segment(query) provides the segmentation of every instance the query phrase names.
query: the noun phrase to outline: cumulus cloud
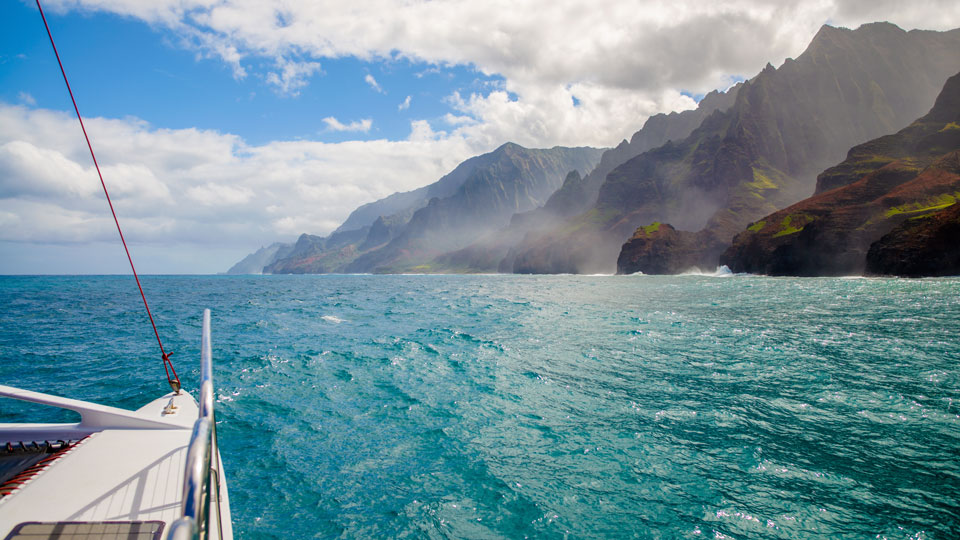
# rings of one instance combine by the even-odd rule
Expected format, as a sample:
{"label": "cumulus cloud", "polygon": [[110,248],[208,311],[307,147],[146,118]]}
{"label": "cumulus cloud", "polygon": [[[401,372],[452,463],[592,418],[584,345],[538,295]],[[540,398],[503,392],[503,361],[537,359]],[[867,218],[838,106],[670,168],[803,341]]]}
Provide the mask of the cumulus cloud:
{"label": "cumulus cloud", "polygon": [[381,87],[374,77],[370,74],[366,74],[364,81],[375,91],[382,94],[386,93]]}
{"label": "cumulus cloud", "polygon": [[[407,141],[372,140],[329,143],[310,141],[281,141],[252,146],[235,135],[195,129],[157,129],[135,118],[117,119],[88,118],[84,121],[97,147],[102,170],[128,241],[141,246],[178,244],[182,261],[189,265],[191,252],[196,262],[192,268],[207,271],[225,270],[234,260],[207,260],[209,250],[231,251],[236,260],[253,249],[280,240],[291,240],[300,233],[328,234],[358,205],[435,181],[465,159],[481,151],[461,137],[433,137],[428,125]],[[115,241],[117,235],[75,118],[66,113],[0,103],[0,207],[0,244],[74,244]],[[143,271],[173,271],[167,267],[144,267]]]}
{"label": "cumulus cloud", "polygon": [[0,177],[0,198],[26,198],[50,196],[79,198],[84,199],[94,196],[97,192],[98,185],[88,181],[92,172],[55,150],[37,147],[32,143],[20,140],[13,140],[0,145],[0,170],[5,171]]}
{"label": "cumulus cloud", "polygon": [[241,206],[247,203],[253,198],[254,194],[253,190],[243,186],[239,187],[208,182],[205,184],[189,188],[186,192],[186,196],[192,200],[204,206]]}
{"label": "cumulus cloud", "polygon": [[[453,65],[469,65],[486,74],[503,76],[503,90],[463,97],[476,114],[474,132],[483,137],[519,132],[519,138],[532,145],[575,144],[610,145],[629,135],[650,115],[675,105],[688,106],[679,93],[699,94],[728,85],[732,76],[752,76],[769,61],[777,65],[787,57],[798,55],[823,23],[855,27],[864,22],[887,20],[906,28],[948,29],[960,26],[960,13],[954,0],[899,1],[895,0],[819,0],[815,2],[784,2],[780,0],[731,0],[719,3],[694,0],[625,2],[620,0],[544,0],[475,2],[471,0],[409,1],[375,0],[359,3],[274,0],[159,0],[147,3],[136,0],[50,0],[53,8],[114,12],[172,30],[207,55],[217,56],[242,75],[262,58],[271,59],[277,68],[265,76],[282,93],[295,95],[320,68],[314,60],[352,56],[362,60],[405,59],[426,64],[428,70]],[[383,91],[371,75],[366,80],[375,90]]]}
{"label": "cumulus cloud", "polygon": [[411,102],[412,96],[408,95],[403,102],[398,105],[398,111],[403,111],[409,109]]}
{"label": "cumulus cloud", "polygon": [[18,100],[22,103],[26,105],[35,106],[36,102],[35,98],[28,92],[22,91],[18,93]]}
{"label": "cumulus cloud", "polygon": [[[281,94],[295,96],[299,94],[300,89],[307,85],[307,79],[316,73],[321,71],[321,66],[319,62],[305,61],[293,61],[282,57],[277,60],[277,65],[278,71],[269,72],[266,77],[266,81],[274,86]],[[235,75],[239,71],[235,69]],[[239,72],[245,74],[245,72],[241,71]]]}
{"label": "cumulus cloud", "polygon": [[[452,126],[459,126],[467,124],[472,124],[476,122],[475,118],[465,115],[455,115],[448,112],[444,117],[444,121],[448,124]],[[459,104],[464,103],[457,93],[456,97]],[[463,110],[464,106],[460,108]]]}
{"label": "cumulus cloud", "polygon": [[447,134],[444,132],[435,132],[430,125],[428,121],[424,120],[416,120],[411,123],[411,132],[408,138],[409,141],[417,141],[422,142],[435,140],[439,137],[443,137]]}
{"label": "cumulus cloud", "polygon": [[337,132],[368,132],[372,126],[372,119],[363,119],[345,124],[341,122],[334,117],[327,117],[322,119],[329,130]]}
{"label": "cumulus cloud", "polygon": [[[3,226],[0,230],[0,242],[33,243],[85,243],[95,241],[108,241],[117,239],[116,229],[108,210],[99,215],[84,209],[66,208],[61,205],[30,200],[0,199],[0,214]],[[123,220],[129,236],[132,229],[140,229],[138,220]],[[138,237],[137,232],[130,237]]]}

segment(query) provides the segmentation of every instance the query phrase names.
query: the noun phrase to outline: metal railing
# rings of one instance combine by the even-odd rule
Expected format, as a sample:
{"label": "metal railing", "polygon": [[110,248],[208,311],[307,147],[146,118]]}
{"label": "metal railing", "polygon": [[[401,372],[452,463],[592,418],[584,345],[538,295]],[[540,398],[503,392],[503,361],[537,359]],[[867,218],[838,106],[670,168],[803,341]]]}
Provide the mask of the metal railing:
{"label": "metal railing", "polygon": [[[201,355],[201,380],[198,418],[194,425],[187,453],[182,504],[182,517],[175,521],[172,525],[167,538],[171,540],[208,539],[215,518],[217,535],[222,535],[219,486],[220,471],[214,410],[214,393],[212,379],[212,351],[210,337],[210,311],[206,308],[203,313]],[[211,507],[216,515],[211,517]]]}

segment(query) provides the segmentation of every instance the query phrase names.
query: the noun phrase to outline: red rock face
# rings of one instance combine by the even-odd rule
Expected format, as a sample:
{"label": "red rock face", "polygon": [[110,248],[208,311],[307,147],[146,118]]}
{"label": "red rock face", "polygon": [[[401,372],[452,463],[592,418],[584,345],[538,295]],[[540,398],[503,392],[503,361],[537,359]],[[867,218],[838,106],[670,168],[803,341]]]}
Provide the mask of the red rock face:
{"label": "red rock face", "polygon": [[[960,68],[955,40],[960,34],[942,33],[921,34],[904,32],[889,24],[865,25],[856,31],[824,27],[804,53],[777,69],[770,65],[740,88],[733,108],[710,115],[685,139],[675,140],[631,159],[607,173],[593,208],[557,227],[552,233],[541,234],[515,247],[515,260],[528,262],[525,269],[542,272],[558,271],[550,263],[555,260],[579,270],[596,256],[613,258],[635,228],[657,221],[727,244],[750,223],[809,196],[814,191],[817,174],[841,160],[850,146],[894,131],[927,111],[946,79]],[[951,45],[933,46],[926,38],[949,41]],[[674,258],[684,262],[689,256],[681,250]],[[640,271],[653,271],[655,265]],[[589,228],[593,236],[582,233]]]}
{"label": "red rock face", "polygon": [[617,274],[629,274],[640,272],[647,274],[676,274],[695,269],[710,271],[715,270],[718,253],[723,250],[723,245],[713,241],[705,234],[677,230],[669,224],[655,223],[649,226],[638,228],[634,235],[622,248],[617,263]]}
{"label": "red rock face", "polygon": [[[863,273],[866,268],[866,254],[871,244],[907,220],[929,214],[960,196],[960,174],[939,168],[947,163],[938,162],[929,166],[918,175],[912,166],[903,162],[895,162],[865,176],[857,182],[816,196],[768,216],[735,238],[733,245],[721,256],[720,263],[729,265],[732,271],[779,275],[850,275]],[[950,155],[956,160],[957,151]]]}
{"label": "red rock face", "polygon": [[[894,135],[882,137],[851,149],[846,160],[822,174],[818,194],[757,221],[735,237],[733,244],[719,259],[734,271],[779,275],[848,275],[866,272],[912,275],[942,275],[949,271],[949,258],[932,257],[934,253],[949,252],[947,238],[952,230],[948,220],[924,218],[936,215],[960,200],[960,98],[960,78],[960,73],[949,79],[930,113]],[[931,261],[923,264],[919,256],[901,271],[895,263],[896,248],[923,255]],[[877,245],[873,256],[876,266],[868,268],[868,252],[873,244],[896,229],[897,234]],[[922,249],[923,237],[939,243],[934,248]],[[947,265],[940,271],[935,260]]]}
{"label": "red rock face", "polygon": [[945,209],[923,218],[906,221],[871,245],[866,258],[866,273],[873,275],[893,275],[905,277],[944,276],[953,276],[960,275],[960,204],[954,204]]}

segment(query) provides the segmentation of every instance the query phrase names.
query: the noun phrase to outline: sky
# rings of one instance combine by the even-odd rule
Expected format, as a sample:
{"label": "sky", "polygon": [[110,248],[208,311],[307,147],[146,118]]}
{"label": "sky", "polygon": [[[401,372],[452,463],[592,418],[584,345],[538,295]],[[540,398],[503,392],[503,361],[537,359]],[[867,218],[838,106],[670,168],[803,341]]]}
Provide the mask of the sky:
{"label": "sky", "polygon": [[[434,182],[464,160],[511,141],[528,147],[577,146],[611,147],[628,138],[653,114],[692,108],[703,94],[757,74],[764,65],[799,56],[822,24],[847,27],[884,20],[908,29],[945,30],[960,27],[960,5],[954,0],[667,1],[561,0],[372,0],[366,1],[224,0],[44,0],[42,4],[138,270],[145,273],[221,273],[250,252],[277,241],[293,241],[302,233],[324,235],[334,230],[358,205]],[[34,1],[5,0],[0,13],[0,274],[127,273],[128,264]]]}

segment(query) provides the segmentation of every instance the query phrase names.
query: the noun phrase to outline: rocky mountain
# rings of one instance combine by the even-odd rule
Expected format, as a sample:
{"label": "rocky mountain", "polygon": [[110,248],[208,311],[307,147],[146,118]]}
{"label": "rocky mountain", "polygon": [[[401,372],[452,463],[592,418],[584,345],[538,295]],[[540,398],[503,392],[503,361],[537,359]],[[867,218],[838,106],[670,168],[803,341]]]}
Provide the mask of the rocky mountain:
{"label": "rocky mountain", "polygon": [[[435,258],[445,252],[462,248],[481,236],[507,225],[511,215],[543,205],[571,170],[588,171],[595,168],[603,150],[588,148],[527,149],[508,142],[492,152],[466,161],[436,183],[416,191],[389,197],[355,211],[344,225],[327,238],[302,235],[288,255],[269,264],[263,271],[271,273],[383,272],[423,272],[463,270],[436,263]],[[376,216],[372,222],[355,229],[347,228],[366,223],[375,210],[397,210],[394,214]]]}
{"label": "rocky mountain", "polygon": [[327,237],[303,234],[284,256],[276,258],[263,268],[263,273],[324,273],[333,272],[338,268],[355,258],[356,246],[362,243],[368,236],[374,226],[368,226],[355,230],[336,232]]}
{"label": "rocky mountain", "polygon": [[[501,269],[516,272],[612,272],[624,242],[642,226],[655,222],[670,224],[678,236],[661,234],[633,238],[632,248],[678,258],[661,266],[675,269],[691,261],[711,268],[736,233],[761,217],[812,194],[819,171],[843,159],[843,152],[856,144],[900,129],[927,110],[947,78],[960,68],[960,29],[948,32],[906,31],[887,23],[875,23],[852,30],[823,26],[805,52],[777,69],[770,65],[740,88],[732,108],[714,111],[685,139],[672,141],[632,158],[609,171],[591,208],[544,231],[527,233],[504,259]],[[642,245],[646,242],[656,242],[682,236],[682,251]],[[641,265],[618,269],[623,272],[649,271]]]}
{"label": "rocky mountain", "polygon": [[874,275],[892,275],[906,277],[945,276],[960,276],[960,208],[960,204],[953,204],[946,209],[905,221],[879,240],[870,245],[866,258],[866,273]]}
{"label": "rocky mountain", "polygon": [[629,142],[624,140],[616,147],[603,152],[598,164],[585,177],[578,173],[569,175],[558,190],[552,194],[543,206],[526,212],[515,214],[507,227],[493,234],[489,234],[464,249],[446,254],[438,258],[438,263],[451,268],[468,269],[472,271],[509,273],[513,271],[513,259],[508,257],[511,249],[518,244],[529,234],[553,230],[565,220],[589,209],[596,201],[600,187],[607,175],[615,168],[631,158],[672,140],[680,140],[686,137],[710,114],[731,108],[742,84],[738,83],[724,92],[714,91],[707,94],[699,103],[696,109],[654,115],[647,119],[641,129],[633,134]]}
{"label": "rocky mountain", "polygon": [[699,243],[696,235],[689,235],[677,230],[672,225],[655,222],[650,225],[638,228],[622,249],[617,261],[618,274],[625,274],[641,272],[652,274],[676,274],[692,269],[709,270],[714,267],[703,259],[703,246]]}
{"label": "rocky mountain", "polygon": [[360,229],[372,225],[382,216],[392,216],[394,224],[408,221],[415,211],[425,206],[432,198],[445,198],[451,196],[477,169],[490,166],[496,158],[495,152],[469,158],[459,165],[455,169],[432,184],[407,192],[398,192],[379,200],[365,204],[355,209],[334,233]]}
{"label": "rocky mountain", "polygon": [[[649,150],[660,146],[670,141],[681,140],[685,138],[714,112],[727,110],[735,103],[736,97],[742,83],[738,83],[725,91],[713,91],[705,95],[696,108],[685,111],[656,114],[648,118],[639,131],[634,133],[628,143],[625,139],[617,147],[604,152],[597,166],[576,185],[569,186],[565,184],[548,200],[543,209],[555,216],[572,216],[585,210],[594,204],[601,186],[609,173],[624,162]],[[573,189],[575,193],[567,193],[566,189]]]}
{"label": "rocky mountain", "polygon": [[814,196],[760,219],[738,235],[719,260],[734,271],[779,275],[844,275],[868,273],[907,275],[935,275],[960,272],[960,238],[956,203],[960,196],[960,76],[959,72],[947,81],[930,112],[895,134],[878,138],[852,148],[844,161],[819,175],[817,192]]}
{"label": "rocky mountain", "polygon": [[249,255],[231,267],[226,273],[229,274],[261,274],[264,268],[278,259],[286,256],[293,250],[293,244],[276,242],[266,247],[262,247],[255,252]]}

